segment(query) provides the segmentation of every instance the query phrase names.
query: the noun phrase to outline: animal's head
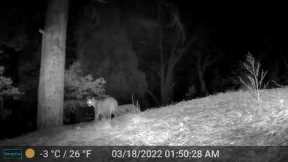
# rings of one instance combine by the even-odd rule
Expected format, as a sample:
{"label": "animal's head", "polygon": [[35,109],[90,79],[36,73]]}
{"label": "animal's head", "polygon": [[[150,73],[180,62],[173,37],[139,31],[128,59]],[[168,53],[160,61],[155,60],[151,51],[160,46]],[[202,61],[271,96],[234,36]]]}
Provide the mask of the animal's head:
{"label": "animal's head", "polygon": [[95,98],[87,98],[86,102],[88,106],[89,107],[93,106],[94,107],[97,101]]}

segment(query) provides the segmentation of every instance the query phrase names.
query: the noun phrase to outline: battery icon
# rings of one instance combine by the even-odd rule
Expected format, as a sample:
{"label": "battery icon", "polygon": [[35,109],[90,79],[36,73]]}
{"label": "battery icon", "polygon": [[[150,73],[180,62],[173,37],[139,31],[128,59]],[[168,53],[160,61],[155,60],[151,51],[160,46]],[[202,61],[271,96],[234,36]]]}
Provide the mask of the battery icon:
{"label": "battery icon", "polygon": [[2,155],[3,159],[16,160],[21,160],[22,158],[22,149],[3,149],[2,151]]}

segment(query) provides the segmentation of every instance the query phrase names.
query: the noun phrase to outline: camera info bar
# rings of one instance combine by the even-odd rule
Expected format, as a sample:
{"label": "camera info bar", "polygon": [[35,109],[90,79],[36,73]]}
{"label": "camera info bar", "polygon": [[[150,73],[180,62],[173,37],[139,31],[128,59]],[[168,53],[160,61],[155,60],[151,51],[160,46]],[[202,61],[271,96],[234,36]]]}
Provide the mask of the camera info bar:
{"label": "camera info bar", "polygon": [[1,152],[0,161],[38,161],[69,161],[73,160],[78,161],[176,161],[214,161],[233,161],[237,160],[251,162],[256,160],[271,161],[275,162],[280,161],[288,161],[288,147],[274,146],[226,146],[212,146],[214,147],[206,146],[8,146],[4,147],[1,147]]}

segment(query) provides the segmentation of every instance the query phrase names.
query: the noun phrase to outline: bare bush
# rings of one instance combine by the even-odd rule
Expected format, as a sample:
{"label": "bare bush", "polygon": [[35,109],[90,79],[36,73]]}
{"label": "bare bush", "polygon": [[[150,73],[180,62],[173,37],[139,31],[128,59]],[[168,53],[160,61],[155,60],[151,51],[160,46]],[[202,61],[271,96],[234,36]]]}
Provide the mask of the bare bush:
{"label": "bare bush", "polygon": [[269,82],[264,82],[264,80],[267,74],[267,71],[262,70],[261,67],[261,63],[254,59],[254,58],[250,52],[248,52],[245,62],[244,61],[241,65],[241,70],[242,68],[243,72],[241,76],[239,76],[239,80],[242,85],[250,91],[252,96],[255,97],[256,97],[258,104],[261,100],[260,88],[261,89],[266,88]]}
{"label": "bare bush", "polygon": [[133,106],[134,104],[134,110],[133,108],[134,111],[132,112],[136,113],[141,111],[139,102],[137,99],[136,101],[134,97],[133,94],[131,98],[132,104]]}

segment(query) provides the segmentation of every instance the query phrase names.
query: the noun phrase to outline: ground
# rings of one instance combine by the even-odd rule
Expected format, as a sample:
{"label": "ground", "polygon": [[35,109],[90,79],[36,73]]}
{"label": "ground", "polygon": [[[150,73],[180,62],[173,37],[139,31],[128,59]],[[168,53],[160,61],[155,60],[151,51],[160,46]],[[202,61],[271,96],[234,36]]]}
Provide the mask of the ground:
{"label": "ground", "polygon": [[123,115],[112,120],[96,121],[64,126],[37,131],[20,137],[0,141],[0,146],[14,145],[39,145],[76,146],[131,145],[135,145],[188,146],[192,145],[203,146],[276,146],[288,145],[288,88],[282,88],[261,90],[261,101],[257,101],[252,92],[244,91],[228,92],[212,95],[202,98],[182,102],[164,107],[151,109],[143,112]]}

